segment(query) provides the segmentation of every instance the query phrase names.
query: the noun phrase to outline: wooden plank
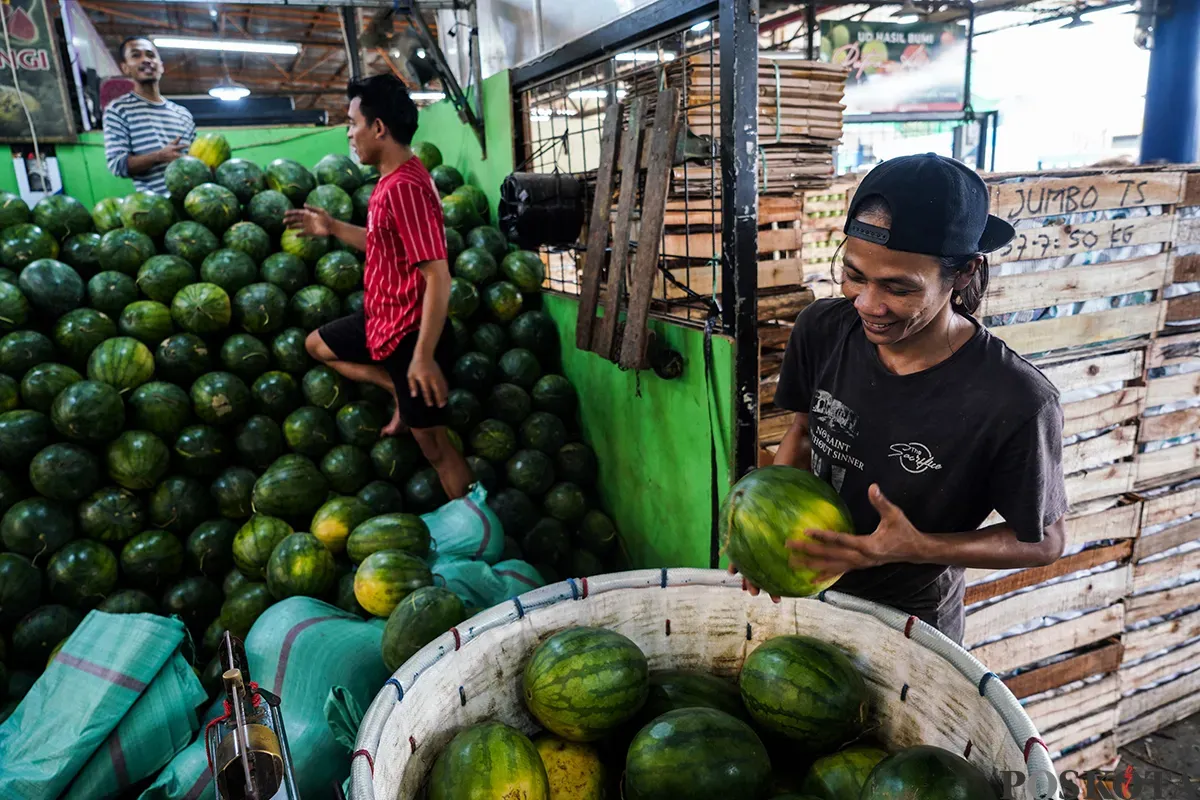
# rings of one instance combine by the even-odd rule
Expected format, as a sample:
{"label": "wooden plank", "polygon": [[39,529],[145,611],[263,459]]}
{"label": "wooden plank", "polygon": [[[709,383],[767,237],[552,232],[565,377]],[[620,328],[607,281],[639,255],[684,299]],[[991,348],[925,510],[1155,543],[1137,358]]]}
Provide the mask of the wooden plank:
{"label": "wooden plank", "polygon": [[1077,774],[1081,774],[1086,771],[1110,767],[1117,759],[1117,745],[1115,736],[1107,736],[1090,745],[1077,749],[1066,755],[1059,755],[1054,758],[1054,768],[1062,774],[1068,771],[1072,771]]}
{"label": "wooden plank", "polygon": [[989,331],[1000,338],[1020,354],[1040,353],[1070,347],[1147,335],[1157,330],[1159,325],[1160,302],[1036,321],[989,327]]}
{"label": "wooden plank", "polygon": [[1093,676],[1114,671],[1120,664],[1122,649],[1121,642],[1114,641],[1083,654],[1009,678],[1003,681],[1017,698],[1026,697]]}
{"label": "wooden plank", "polygon": [[1129,558],[1133,549],[1132,539],[1108,546],[1093,548],[1061,558],[1054,563],[1046,566],[1021,570],[992,581],[974,584],[967,587],[963,603],[968,606],[1079,571],[1096,567],[1109,562],[1122,562]]}
{"label": "wooden plank", "polygon": [[1145,358],[1145,347],[1136,348],[1102,355],[1093,355],[1068,361],[1040,361],[1035,364],[1054,385],[1062,393],[1097,385],[1137,379],[1141,377]]}
{"label": "wooden plank", "polygon": [[757,317],[760,322],[776,319],[782,319],[792,322],[804,308],[811,304],[814,299],[812,291],[808,289],[803,289],[798,291],[775,295],[759,296],[757,302]]}
{"label": "wooden plank", "polygon": [[1195,694],[1200,694],[1200,670],[1196,670],[1173,680],[1150,689],[1122,698],[1119,704],[1119,712],[1120,722],[1129,722],[1153,710]]}
{"label": "wooden plank", "polygon": [[1100,680],[1081,687],[1026,704],[1024,710],[1040,731],[1049,731],[1087,714],[1092,709],[1102,708],[1118,703],[1120,696],[1120,686],[1117,674],[1111,674]]}
{"label": "wooden plank", "polygon": [[1156,496],[1145,501],[1141,523],[1143,527],[1163,524],[1196,513],[1200,513],[1200,485],[1186,489]]}
{"label": "wooden plank", "polygon": [[629,108],[629,126],[624,132],[621,147],[622,176],[619,189],[617,214],[613,232],[612,249],[605,292],[606,305],[604,315],[597,325],[588,349],[609,360],[614,360],[614,336],[620,317],[620,309],[624,297],[629,249],[628,245],[637,195],[638,173],[636,166],[640,150],[640,138],[642,134],[644,98],[635,97]]}
{"label": "wooden plank", "polygon": [[1137,439],[1142,442],[1155,441],[1180,437],[1200,431],[1200,407],[1191,407],[1168,413],[1144,417]]}
{"label": "wooden plank", "polygon": [[1169,252],[1132,260],[1075,266],[995,277],[991,281],[983,300],[980,316],[998,315],[1025,309],[1044,308],[1048,303],[1063,304],[1110,296],[1116,292],[1122,294],[1162,288],[1167,271]]}
{"label": "wooden plank", "polygon": [[593,333],[596,323],[596,313],[599,297],[601,272],[608,241],[610,227],[612,186],[617,144],[621,130],[622,106],[618,103],[607,111],[602,135],[600,159],[597,171],[592,213],[588,231],[587,247],[583,268],[583,279],[577,316],[576,346],[579,350],[590,351]]}
{"label": "wooden plank", "polygon": [[1134,454],[1136,447],[1138,429],[1136,425],[1127,425],[1110,431],[1102,435],[1081,441],[1063,448],[1062,457],[1063,474],[1071,474],[1123,459]]}
{"label": "wooden plank", "polygon": [[759,337],[760,347],[765,348],[780,348],[785,347],[791,335],[792,330],[792,325],[766,326],[759,326]]}
{"label": "wooden plank", "polygon": [[[1118,673],[1122,692],[1127,693],[1164,681],[1180,673],[1195,669],[1200,662],[1200,638],[1165,653],[1129,666],[1122,666]],[[1126,645],[1125,664],[1132,661],[1129,655],[1130,647],[1126,636]]]}
{"label": "wooden plank", "polygon": [[1097,221],[1091,223],[1057,224],[1040,227],[1019,229],[1011,242],[988,259],[995,264],[1017,261],[1064,257],[1091,251],[1122,247],[1171,242],[1174,238],[1176,227],[1176,216],[1172,214],[1129,219]]}
{"label": "wooden plank", "polygon": [[1106,608],[1060,623],[1013,636],[971,649],[971,654],[996,673],[1004,673],[1025,665],[1038,662],[1059,654],[1072,651],[1101,640],[1120,635],[1124,628],[1124,607],[1118,602]]}
{"label": "wooden plank", "polygon": [[1014,220],[1120,208],[1133,208],[1165,204],[1176,204],[1183,198],[1184,172],[1159,172],[1155,173],[1116,173],[1070,178],[1038,178],[1021,182],[992,184],[989,188],[991,213],[1010,221]]}
{"label": "wooden plank", "polygon": [[789,412],[784,414],[761,418],[759,422],[759,439],[760,443],[770,444],[779,443],[790,428],[795,417],[794,413]]}
{"label": "wooden plank", "polygon": [[1139,453],[1135,459],[1136,469],[1135,485],[1140,488],[1152,487],[1195,476],[1200,470],[1200,442],[1194,441],[1190,443],[1160,449],[1152,452]]}
{"label": "wooden plank", "polygon": [[1155,368],[1177,365],[1196,361],[1200,361],[1200,333],[1190,333],[1178,335],[1159,337],[1151,343],[1147,356],[1147,368]]}
{"label": "wooden plank", "polygon": [[1147,380],[1146,408],[1151,408],[1177,402],[1190,400],[1200,396],[1200,371],[1193,371]]}
{"label": "wooden plank", "polygon": [[1116,743],[1119,747],[1142,738],[1190,716],[1200,710],[1200,691],[1190,696],[1160,708],[1148,714],[1126,723],[1119,724],[1115,734]]}
{"label": "wooden plank", "polygon": [[[719,255],[721,251],[721,235],[718,230],[715,235],[711,232],[687,234],[667,234],[663,236],[662,255],[669,256],[710,259]],[[785,228],[760,228],[758,235],[758,253],[762,254],[777,251],[798,251],[802,248],[801,228],[787,227]],[[642,241],[640,233],[637,240]]]}
{"label": "wooden plank", "polygon": [[1122,389],[1082,401],[1067,404],[1062,407],[1064,418],[1063,436],[1068,437],[1085,432],[1097,430],[1139,418],[1145,408],[1146,387],[1139,386]]}
{"label": "wooden plank", "polygon": [[[790,287],[799,287],[805,282],[806,272],[803,260],[799,258],[784,258],[780,259],[764,258],[757,262],[758,282],[759,289]],[[713,265],[690,263],[690,269],[684,269],[685,262],[667,265],[676,279],[685,285],[694,293],[705,295],[721,290],[722,284],[719,264]],[[688,293],[661,277],[657,283],[667,298],[682,297]]]}
{"label": "wooden plank", "polygon": [[1187,574],[1200,571],[1200,549],[1169,556],[1155,561],[1138,563],[1133,566],[1133,574],[1132,593],[1136,595],[1147,592],[1159,585]]}
{"label": "wooden plank", "polygon": [[1172,279],[1173,283],[1195,282],[1200,281],[1200,254],[1193,254],[1189,255],[1175,255],[1173,266]]}
{"label": "wooden plank", "polygon": [[1180,205],[1200,205],[1200,171],[1190,171],[1185,174],[1185,182],[1184,195],[1181,201]]}
{"label": "wooden plank", "polygon": [[1089,708],[1088,714],[1072,723],[1047,732],[1042,732],[1042,737],[1050,753],[1060,752],[1097,736],[1114,733],[1118,720],[1118,706],[1114,703],[1110,706]]}
{"label": "wooden plank", "polygon": [[1176,612],[1200,604],[1200,580],[1166,590],[1130,597],[1125,600],[1127,625],[1132,625]]}
{"label": "wooden plank", "polygon": [[1192,217],[1187,218],[1180,218],[1177,223],[1177,230],[1175,240],[1176,247],[1196,244],[1200,244],[1200,218]]}
{"label": "wooden plank", "polygon": [[1121,494],[1131,489],[1134,473],[1134,462],[1120,462],[1066,477],[1065,482],[1068,503],[1073,506],[1091,500]]}
{"label": "wooden plank", "polygon": [[1039,588],[1005,599],[967,614],[964,641],[972,645],[1001,634],[1029,620],[1069,612],[1107,607],[1127,594],[1131,579],[1130,566],[1123,566],[1116,569]]}
{"label": "wooden plank", "polygon": [[1200,292],[1171,298],[1166,301],[1167,306],[1166,321],[1180,323],[1200,319]]}
{"label": "wooden plank", "polygon": [[1134,551],[1134,560],[1138,561],[1166,551],[1185,543],[1200,539],[1200,517],[1181,524],[1170,527],[1152,535],[1142,535],[1137,539]]}

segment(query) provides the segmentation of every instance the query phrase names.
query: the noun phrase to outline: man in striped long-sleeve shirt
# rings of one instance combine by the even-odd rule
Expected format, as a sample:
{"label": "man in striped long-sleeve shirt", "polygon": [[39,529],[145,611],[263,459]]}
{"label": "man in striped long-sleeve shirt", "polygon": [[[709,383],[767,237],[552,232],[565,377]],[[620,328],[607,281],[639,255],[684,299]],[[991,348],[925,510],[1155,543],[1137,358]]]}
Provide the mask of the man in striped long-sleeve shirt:
{"label": "man in striped long-sleeve shirt", "polygon": [[168,194],[164,178],[167,164],[185,154],[196,133],[194,119],[187,109],[164,98],[159,91],[159,83],[163,73],[163,64],[153,43],[147,38],[131,37],[122,42],[118,51],[120,68],[136,85],[134,91],[111,102],[105,110],[103,122],[107,166],[115,176],[131,178],[137,190],[164,195]]}
{"label": "man in striped long-sleeve shirt", "polygon": [[328,323],[309,334],[306,343],[309,354],[351,380],[372,383],[391,391],[397,406],[392,420],[381,432],[388,436],[409,428],[428,461],[435,469],[448,499],[464,496],[474,479],[469,465],[448,438],[447,373],[453,364],[455,344],[447,317],[451,284],[440,198],[431,177],[409,146],[417,127],[417,109],[400,80],[389,73],[350,83],[348,138],[363,164],[378,166],[381,176],[369,200],[366,229],[333,219],[327,211],[313,206],[286,212],[287,225],[311,236],[332,236],[365,253],[363,311]]}

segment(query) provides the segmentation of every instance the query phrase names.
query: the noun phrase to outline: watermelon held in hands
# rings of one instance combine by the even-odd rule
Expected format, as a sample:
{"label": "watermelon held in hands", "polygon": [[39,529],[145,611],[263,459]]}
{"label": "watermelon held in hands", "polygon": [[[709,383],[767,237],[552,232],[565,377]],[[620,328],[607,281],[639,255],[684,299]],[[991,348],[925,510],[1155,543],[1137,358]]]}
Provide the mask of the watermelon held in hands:
{"label": "watermelon held in hands", "polygon": [[182,203],[189,192],[202,184],[213,181],[213,174],[208,164],[193,156],[184,155],[168,164],[164,174],[164,180],[171,199],[177,203]]}
{"label": "watermelon held in hands", "polygon": [[246,216],[247,220],[259,226],[270,235],[275,236],[281,235],[285,228],[284,213],[294,207],[291,201],[281,192],[269,189],[256,193],[246,206]]}
{"label": "watermelon held in hands", "polygon": [[117,436],[125,423],[125,409],[118,390],[109,384],[92,380],[76,382],[63,390],[56,398],[51,410],[51,419],[56,430],[68,440],[86,443],[96,443],[108,441]]}
{"label": "watermelon held in hands", "polygon": [[85,292],[84,282],[77,272],[69,266],[53,259],[48,258],[32,261],[21,271],[18,282],[19,288],[34,308],[49,317],[56,318],[78,307],[82,303]]}
{"label": "watermelon held in hands", "polygon": [[222,240],[225,248],[236,250],[244,253],[256,263],[263,261],[271,252],[273,245],[272,237],[262,228],[253,222],[244,221],[235,223],[224,234]]}
{"label": "watermelon held in hands", "polygon": [[785,736],[814,751],[829,750],[859,735],[866,724],[869,699],[864,679],[850,659],[839,648],[820,640],[805,636],[778,636],[760,646],[747,658],[739,677],[739,685],[743,701],[752,718],[762,727]]}
{"label": "watermelon held in hands", "polygon": [[18,272],[28,264],[42,258],[56,258],[59,250],[57,242],[51,234],[39,226],[31,223],[23,223],[4,229],[0,236],[0,264],[7,268]]}
{"label": "watermelon held in hands", "polygon": [[120,214],[125,228],[138,231],[152,238],[161,237],[175,221],[175,213],[174,208],[168,199],[155,194],[143,192],[135,192],[122,200]]}
{"label": "watermelon held in hands", "polygon": [[472,316],[479,307],[480,299],[478,291],[473,283],[460,277],[454,277],[451,281],[448,312],[451,317],[464,320]]}
{"label": "watermelon held in hands", "polygon": [[753,471],[733,486],[722,504],[719,519],[719,533],[728,558],[751,583],[774,596],[810,596],[832,585],[837,577],[818,582],[815,570],[793,567],[796,552],[786,548],[786,542],[805,538],[805,530],[816,529],[854,533],[852,520],[839,495],[827,484],[810,472],[787,466],[773,465]]}
{"label": "watermelon held in hands", "polygon": [[265,171],[266,180],[268,188],[281,193],[296,207],[301,207],[309,193],[316,187],[316,179],[309,171],[296,161],[279,158],[269,163]]}
{"label": "watermelon held in hands", "polygon": [[76,199],[64,194],[51,194],[42,199],[32,208],[32,222],[45,230],[53,237],[60,240],[65,239],[74,234],[92,231],[93,223],[90,212]]}
{"label": "watermelon held in hands", "polygon": [[215,133],[205,133],[196,137],[189,148],[188,154],[200,160],[211,169],[215,169],[229,159],[231,155],[231,148],[227,140],[223,135]]}
{"label": "watermelon held in hands", "polygon": [[266,568],[276,545],[294,532],[291,526],[281,519],[256,513],[238,531],[233,540],[233,559],[238,569],[247,576],[260,579],[264,577]]}
{"label": "watermelon held in hands", "polygon": [[216,167],[214,174],[215,182],[233,193],[240,203],[244,204],[248,202],[259,192],[265,188],[265,177],[263,171],[257,164],[245,159],[230,159]]}
{"label": "watermelon held in hands", "polygon": [[362,607],[371,614],[386,618],[407,595],[420,588],[433,584],[432,574],[424,562],[415,556],[400,550],[383,550],[369,555],[359,566],[355,574],[355,596]]}
{"label": "watermelon held in hands", "polygon": [[126,306],[118,319],[118,329],[121,334],[138,340],[150,347],[155,347],[175,331],[170,310],[160,302],[148,301],[136,301]]}
{"label": "watermelon held in hands", "polygon": [[304,205],[322,209],[329,213],[334,219],[345,222],[349,222],[353,215],[353,201],[348,193],[336,185],[328,184],[318,186],[309,193],[305,199]]}
{"label": "watermelon held in hands", "polygon": [[170,254],[185,260],[194,267],[199,267],[209,255],[220,248],[220,242],[210,230],[198,222],[190,221],[182,221],[170,226],[164,238],[164,246]]}
{"label": "watermelon held in hands", "polygon": [[318,598],[329,590],[336,579],[334,558],[317,537],[310,533],[292,533],[279,542],[273,550],[268,562],[266,573],[267,586],[272,595],[279,599],[300,595]]}
{"label": "watermelon held in hands", "polygon": [[558,632],[543,641],[534,651],[524,670],[523,679],[523,695],[529,711],[549,731],[571,741],[595,741],[636,715],[647,699],[649,688],[649,669],[646,657],[634,642],[617,632],[600,628],[578,627]]}
{"label": "watermelon held in hands", "polygon": [[939,796],[953,800],[996,800],[997,794],[985,775],[973,764],[955,753],[931,745],[919,745],[904,749],[880,761],[870,773],[862,789],[860,800],[905,800],[913,795],[914,787],[927,791],[936,791]]}
{"label": "watermelon held in hands", "polygon": [[67,544],[52,557],[47,566],[47,580],[52,597],[57,601],[76,608],[87,609],[99,604],[116,586],[118,562],[116,556],[104,545],[89,539],[83,539]]}
{"label": "watermelon held in hands", "polygon": [[170,451],[159,437],[147,431],[131,430],[123,433],[110,444],[106,453],[107,473],[118,485],[131,490],[145,490],[153,488],[166,473],[170,462]]}
{"label": "watermelon held in hands", "polygon": [[464,729],[455,736],[437,757],[429,781],[428,800],[467,800],[471,798],[496,798],[511,797],[523,800],[551,800],[550,786],[542,758],[534,744],[520,731],[499,722],[487,722]]}
{"label": "watermelon held in hands", "polygon": [[151,257],[139,269],[136,281],[139,289],[151,300],[163,304],[170,304],[178,291],[187,285],[197,281],[197,272],[189,262],[175,255],[162,254]]}
{"label": "watermelon held in hands", "polygon": [[629,800],[669,800],[685,797],[697,800],[762,797],[768,786],[771,775],[771,763],[765,746],[751,727],[733,716],[711,708],[685,708],[666,713],[646,725],[634,737],[627,754],[624,789]]}
{"label": "watermelon held in hands", "polygon": [[[197,378],[211,369],[211,358],[206,344],[200,337],[192,333],[181,333],[168,337],[161,342],[156,350],[154,359],[156,373],[165,379],[179,385],[188,386]],[[179,320],[175,317],[173,308],[173,318]]]}
{"label": "watermelon held in hands", "polygon": [[103,235],[97,253],[101,268],[106,271],[115,271],[134,277],[143,263],[157,252],[151,238],[142,232],[127,228],[118,228]]}
{"label": "watermelon held in hands", "polygon": [[878,748],[863,746],[851,746],[832,754],[817,759],[809,769],[801,788],[804,793],[823,800],[859,800],[863,786],[874,767],[888,756],[887,752]]}
{"label": "watermelon held in hands", "polygon": [[232,317],[232,307],[228,293],[221,287],[213,283],[201,282],[186,286],[177,293],[171,303],[172,318],[181,328],[190,333],[202,335],[217,333],[228,326]]}
{"label": "watermelon held in hands", "polygon": [[124,542],[143,530],[146,522],[146,512],[141,502],[133,492],[115,487],[108,487],[95,492],[80,505],[77,513],[79,526],[83,535],[101,542]]}
{"label": "watermelon held in hands", "polygon": [[100,469],[98,461],[90,451],[72,444],[55,443],[45,448],[32,459],[29,466],[30,483],[37,492],[50,499],[73,503],[80,501],[96,488],[100,477]]}
{"label": "watermelon held in hands", "polygon": [[215,233],[222,232],[237,220],[242,207],[234,193],[216,183],[205,183],[190,191],[183,202],[184,209],[191,218]]}
{"label": "watermelon held in hands", "polygon": [[394,672],[424,646],[466,619],[466,610],[461,599],[451,591],[442,587],[430,586],[418,589],[403,599],[389,615],[382,639],[382,651],[385,667]]}

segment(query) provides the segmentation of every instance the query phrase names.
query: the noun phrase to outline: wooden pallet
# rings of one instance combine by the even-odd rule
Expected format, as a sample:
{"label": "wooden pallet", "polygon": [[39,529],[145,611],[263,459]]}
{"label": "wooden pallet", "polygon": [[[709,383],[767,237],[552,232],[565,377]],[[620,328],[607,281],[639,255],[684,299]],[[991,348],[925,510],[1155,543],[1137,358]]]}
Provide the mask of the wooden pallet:
{"label": "wooden pallet", "polygon": [[[1200,408],[1190,407],[1163,414],[1155,412],[1160,407],[1189,401],[1200,395],[1200,372],[1187,372],[1161,377],[1149,377],[1147,381],[1146,415],[1141,422],[1138,440],[1142,450],[1149,443],[1162,442],[1200,430]],[[1135,485],[1142,488],[1178,482],[1189,477],[1200,475],[1200,440],[1137,453]],[[1174,368],[1185,365],[1200,365],[1200,332],[1158,337],[1148,350],[1147,369]]]}

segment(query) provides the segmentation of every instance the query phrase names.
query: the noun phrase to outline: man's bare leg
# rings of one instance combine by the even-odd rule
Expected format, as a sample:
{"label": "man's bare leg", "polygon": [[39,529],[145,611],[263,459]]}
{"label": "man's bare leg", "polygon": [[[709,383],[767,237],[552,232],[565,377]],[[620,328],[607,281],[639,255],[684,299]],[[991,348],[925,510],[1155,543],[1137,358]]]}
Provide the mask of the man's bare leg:
{"label": "man's bare leg", "polygon": [[319,335],[319,331],[313,331],[306,337],[306,348],[310,356],[324,365],[329,367],[348,379],[357,382],[364,382],[373,384],[388,391],[393,397],[395,408],[392,419],[381,431],[381,435],[388,436],[409,430],[400,417],[396,394],[397,390],[388,372],[380,366],[338,360],[336,356]]}
{"label": "man's bare leg", "polygon": [[452,500],[465,496],[470,486],[475,479],[470,467],[462,455],[453,445],[449,438],[445,427],[413,429],[412,433],[426,458],[436,471],[442,486],[448,498]]}

